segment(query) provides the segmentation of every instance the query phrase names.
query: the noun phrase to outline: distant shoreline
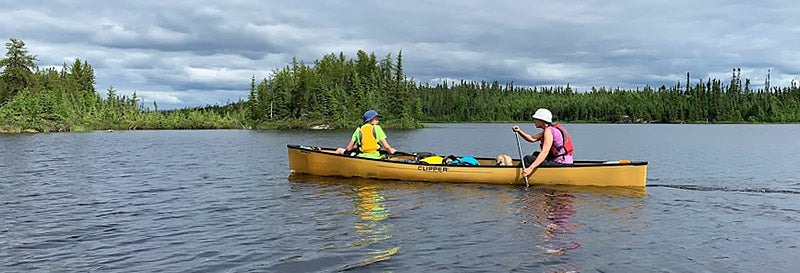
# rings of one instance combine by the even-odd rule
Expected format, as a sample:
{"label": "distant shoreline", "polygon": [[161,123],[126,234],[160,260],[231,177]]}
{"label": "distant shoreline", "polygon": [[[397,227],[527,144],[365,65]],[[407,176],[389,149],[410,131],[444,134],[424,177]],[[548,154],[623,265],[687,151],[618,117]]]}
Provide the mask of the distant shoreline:
{"label": "distant shoreline", "polygon": [[[310,128],[319,124],[302,127],[281,127],[275,126],[271,127],[267,126],[262,126],[258,128],[162,128],[126,129],[99,129],[85,130],[63,131],[52,131],[40,132],[34,129],[26,129],[0,126],[0,135],[28,134],[51,133],[74,133],[97,132],[106,132],[110,133],[114,132],[133,131],[164,131],[169,130],[186,131],[195,130],[199,131],[206,130],[249,130],[253,131],[268,130],[284,131],[303,130],[308,130],[312,131],[319,130],[329,131],[334,130],[349,130],[349,128]],[[741,123],[725,122],[707,123],[703,122],[681,123],[661,123],[657,122],[645,123],[618,123],[596,122],[563,122],[563,124],[581,124],[604,125],[800,125],[800,123],[777,123],[757,122]],[[437,124],[528,124],[532,121],[497,121],[487,122],[475,121],[473,122],[421,122],[422,126],[418,128],[407,128],[388,126],[384,128],[391,130],[407,130],[412,129],[435,128]],[[428,126],[429,124],[435,126]]]}

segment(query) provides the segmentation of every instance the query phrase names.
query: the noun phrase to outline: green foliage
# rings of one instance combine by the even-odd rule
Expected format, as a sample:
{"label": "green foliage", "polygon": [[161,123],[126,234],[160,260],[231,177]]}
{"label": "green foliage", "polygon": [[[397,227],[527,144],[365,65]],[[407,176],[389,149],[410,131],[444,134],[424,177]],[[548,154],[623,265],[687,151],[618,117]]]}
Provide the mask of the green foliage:
{"label": "green foliage", "polygon": [[291,64],[282,69],[273,71],[270,77],[255,85],[255,79],[251,80],[251,90],[247,105],[248,121],[257,128],[307,128],[312,126],[325,124],[333,128],[353,128],[361,124],[361,114],[367,110],[374,109],[381,113],[386,124],[402,128],[417,128],[422,126],[418,120],[421,107],[414,82],[406,79],[402,69],[402,53],[398,54],[396,62],[389,56],[379,62],[374,55],[359,50],[356,59],[347,59],[343,53],[326,55],[311,66],[307,65],[302,61],[293,60]]}
{"label": "green foliage", "polygon": [[538,108],[549,108],[553,113],[555,118],[564,122],[633,122],[686,123],[800,122],[800,88],[794,87],[752,91],[749,87],[742,89],[740,84],[724,85],[721,80],[710,79],[705,83],[700,82],[693,86],[681,88],[680,84],[670,88],[663,86],[655,90],[648,86],[641,90],[595,88],[583,93],[573,92],[569,86],[529,88],[514,87],[511,83],[502,87],[496,82],[463,82],[449,85],[445,83],[434,86],[418,86],[418,92],[423,104],[422,119],[429,122],[481,122],[529,120],[533,111]]}
{"label": "green foliage", "polygon": [[189,108],[167,111],[158,111],[156,102],[153,103],[154,111],[142,106],[135,92],[132,97],[119,96],[112,86],[108,88],[105,100],[94,89],[95,80],[94,71],[88,62],[77,59],[70,65],[64,64],[61,70],[51,68],[26,74],[37,66],[33,63],[35,57],[26,55],[23,42],[12,39],[7,45],[9,57],[0,61],[5,68],[0,79],[0,87],[4,87],[4,103],[0,109],[0,132],[45,132],[78,131],[109,129],[121,130],[128,129],[206,129],[245,128],[243,102],[232,103],[225,106],[212,106]]}
{"label": "green foliage", "polygon": [[0,68],[4,68],[0,74],[0,78],[3,83],[0,93],[0,104],[6,102],[19,92],[31,85],[33,70],[37,68],[35,62],[36,56],[28,54],[27,50],[23,41],[11,38],[9,42],[5,44],[7,49],[6,58],[0,60]]}

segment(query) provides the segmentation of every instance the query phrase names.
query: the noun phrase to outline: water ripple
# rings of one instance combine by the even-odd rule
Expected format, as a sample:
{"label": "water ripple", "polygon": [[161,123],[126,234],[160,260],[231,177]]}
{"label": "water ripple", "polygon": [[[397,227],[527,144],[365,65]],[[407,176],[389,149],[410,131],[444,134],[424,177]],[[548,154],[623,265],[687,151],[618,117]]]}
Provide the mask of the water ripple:
{"label": "water ripple", "polygon": [[767,188],[742,188],[720,187],[714,187],[694,185],[682,185],[660,184],[648,184],[647,187],[659,187],[679,189],[687,190],[700,191],[714,191],[735,192],[758,193],[772,193],[795,194],[800,194],[800,190],[773,189]]}

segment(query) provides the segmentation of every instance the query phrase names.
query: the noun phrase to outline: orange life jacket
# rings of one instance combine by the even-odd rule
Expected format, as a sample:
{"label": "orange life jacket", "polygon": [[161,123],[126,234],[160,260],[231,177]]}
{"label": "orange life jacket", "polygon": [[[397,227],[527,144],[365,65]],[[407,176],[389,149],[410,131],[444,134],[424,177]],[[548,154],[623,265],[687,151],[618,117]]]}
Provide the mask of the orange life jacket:
{"label": "orange life jacket", "polygon": [[[552,124],[551,126],[557,129],[561,132],[563,146],[557,146],[555,141],[552,142],[550,154],[554,157],[569,155],[573,155],[573,150],[574,150],[570,135],[567,131],[562,125],[558,124]],[[544,145],[540,142],[540,147]]]}

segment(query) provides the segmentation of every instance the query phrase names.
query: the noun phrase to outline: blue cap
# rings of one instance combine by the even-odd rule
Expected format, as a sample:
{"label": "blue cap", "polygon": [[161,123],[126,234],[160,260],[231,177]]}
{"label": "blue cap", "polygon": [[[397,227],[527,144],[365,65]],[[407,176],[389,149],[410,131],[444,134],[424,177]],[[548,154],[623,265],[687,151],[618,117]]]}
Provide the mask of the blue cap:
{"label": "blue cap", "polygon": [[383,117],[376,112],[378,111],[372,110],[367,110],[363,115],[363,122],[365,123],[371,120],[376,117],[382,118],[380,117]]}

